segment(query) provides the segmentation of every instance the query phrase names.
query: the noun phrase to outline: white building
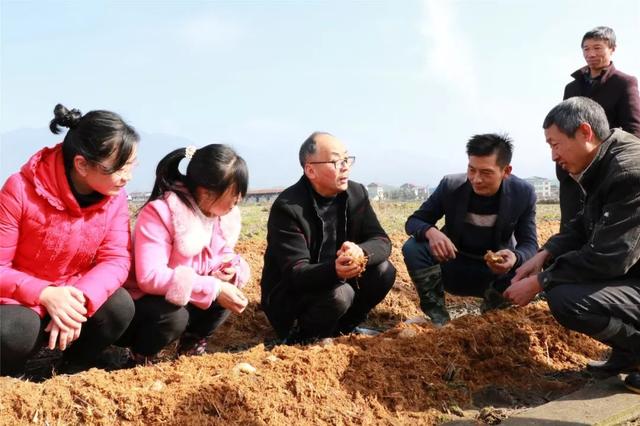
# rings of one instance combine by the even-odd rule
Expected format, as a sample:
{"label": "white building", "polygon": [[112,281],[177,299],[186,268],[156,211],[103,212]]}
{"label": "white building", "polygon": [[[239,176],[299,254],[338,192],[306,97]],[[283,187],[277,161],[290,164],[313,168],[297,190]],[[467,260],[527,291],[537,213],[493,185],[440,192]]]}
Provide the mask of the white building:
{"label": "white building", "polygon": [[376,183],[370,183],[367,187],[369,198],[372,200],[379,201],[384,199],[384,191],[382,185],[380,185]]}
{"label": "white building", "polygon": [[538,201],[551,201],[559,199],[559,183],[557,180],[553,180],[541,177],[536,176],[523,179],[532,185],[533,185]]}

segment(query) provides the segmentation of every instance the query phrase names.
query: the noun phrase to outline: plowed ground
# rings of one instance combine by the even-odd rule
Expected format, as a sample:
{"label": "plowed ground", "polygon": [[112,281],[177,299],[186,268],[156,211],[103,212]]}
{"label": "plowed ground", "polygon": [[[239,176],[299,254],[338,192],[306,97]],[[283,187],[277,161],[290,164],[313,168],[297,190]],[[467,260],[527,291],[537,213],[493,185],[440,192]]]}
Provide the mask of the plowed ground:
{"label": "plowed ground", "polygon": [[[41,383],[0,377],[0,424],[276,424],[433,424],[462,416],[492,423],[522,407],[540,404],[575,390],[591,378],[581,371],[587,358],[602,356],[604,348],[601,344],[559,326],[551,316],[544,300],[523,308],[510,308],[481,316],[477,314],[478,300],[449,296],[447,304],[457,318],[440,330],[428,324],[404,324],[403,320],[420,314],[413,288],[403,264],[400,249],[405,236],[394,232],[392,261],[398,269],[396,285],[385,301],[372,312],[368,325],[386,330],[383,334],[373,337],[351,335],[308,346],[265,346],[274,336],[259,306],[259,281],[265,242],[257,237],[241,239],[238,249],[252,265],[253,279],[246,290],[251,302],[244,314],[230,318],[211,338],[208,355],[175,359],[170,349],[164,353],[165,361],[150,366],[106,372],[95,368],[75,375],[56,375]],[[546,221],[539,225],[540,241],[545,241],[557,228],[557,221]],[[255,372],[243,372],[238,363],[247,363],[256,368]]]}

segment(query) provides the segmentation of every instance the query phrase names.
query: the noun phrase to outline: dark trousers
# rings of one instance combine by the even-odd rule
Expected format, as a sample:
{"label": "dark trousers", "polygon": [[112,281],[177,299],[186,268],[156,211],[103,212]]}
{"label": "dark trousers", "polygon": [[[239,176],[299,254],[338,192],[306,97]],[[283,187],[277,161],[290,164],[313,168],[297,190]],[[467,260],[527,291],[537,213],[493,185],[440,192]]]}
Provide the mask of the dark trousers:
{"label": "dark trousers", "polygon": [[[509,285],[514,273],[510,272],[502,275],[496,275],[489,269],[484,260],[472,258],[459,253],[455,259],[440,264],[444,288],[448,292],[456,295],[467,296],[483,297],[486,290],[491,286],[499,291],[504,291]],[[409,273],[430,267],[439,264],[429,251],[428,242],[419,242],[414,238],[409,238],[403,246],[402,251],[407,269]]]}
{"label": "dark trousers", "polygon": [[[5,375],[18,375],[23,372],[27,360],[37,352],[49,336],[44,330],[50,321],[50,317],[40,318],[32,309],[19,305],[0,305],[0,374]],[[65,359],[78,362],[91,362],[104,349],[116,341],[122,335],[129,325],[134,315],[134,304],[127,291],[120,287],[82,326],[80,337],[67,348],[64,353]]]}
{"label": "dark trousers", "polygon": [[[329,289],[310,292],[300,292],[293,289],[286,289],[282,288],[270,295],[269,304],[263,307],[269,318],[276,312],[286,308],[297,323],[298,332],[296,338],[302,340],[334,336],[351,332],[354,328],[366,319],[368,313],[383,300],[392,287],[395,281],[396,269],[388,260],[378,265],[368,267],[361,277],[345,282],[341,281],[337,282]],[[281,338],[289,337],[289,330],[277,328],[274,323],[274,327]],[[276,316],[281,316],[279,311]]]}
{"label": "dark trousers", "polygon": [[560,166],[556,166],[556,174],[559,181],[559,191],[561,219],[560,231],[563,231],[568,223],[582,210],[584,201],[584,195],[578,183],[564,170]]}
{"label": "dark trousers", "polygon": [[166,346],[186,333],[198,338],[208,338],[228,317],[230,312],[215,302],[206,310],[199,309],[192,305],[178,306],[166,301],[163,296],[147,295],[135,301],[136,312],[129,328],[123,337],[118,341],[118,345],[130,347],[136,353],[147,356],[152,356],[156,354]]}
{"label": "dark trousers", "polygon": [[570,329],[587,335],[597,340],[626,351],[636,353],[640,361],[640,278],[606,283],[565,284],[556,286],[546,291],[547,300],[552,314],[560,324]]}

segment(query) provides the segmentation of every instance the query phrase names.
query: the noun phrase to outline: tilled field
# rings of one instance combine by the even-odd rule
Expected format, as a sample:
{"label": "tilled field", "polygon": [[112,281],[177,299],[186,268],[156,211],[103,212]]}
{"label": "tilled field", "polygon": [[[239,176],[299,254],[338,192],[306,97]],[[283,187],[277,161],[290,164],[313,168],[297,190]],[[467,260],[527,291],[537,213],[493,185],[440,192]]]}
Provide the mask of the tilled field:
{"label": "tilled field", "polygon": [[[371,315],[367,325],[387,330],[376,337],[348,336],[307,346],[265,346],[274,336],[259,306],[258,280],[260,275],[265,242],[257,239],[240,241],[238,248],[252,266],[253,278],[247,290],[251,302],[244,314],[231,318],[211,339],[208,356],[172,358],[170,349],[165,355],[166,361],[151,366],[107,372],[95,369],[70,376],[58,375],[40,383],[0,377],[0,424],[403,424],[433,424],[463,416],[492,424],[521,408],[544,403],[574,390],[591,378],[581,371],[587,358],[601,356],[605,347],[594,341],[564,329],[555,323],[542,300],[523,309],[511,308],[481,316],[477,314],[477,299],[450,297],[447,302],[456,319],[442,329],[436,329],[425,323],[408,325],[402,321],[420,314],[413,288],[402,262],[400,248],[405,236],[395,234],[392,260],[399,270],[396,285],[388,297]],[[557,228],[557,221],[539,224],[540,241],[545,241]]]}

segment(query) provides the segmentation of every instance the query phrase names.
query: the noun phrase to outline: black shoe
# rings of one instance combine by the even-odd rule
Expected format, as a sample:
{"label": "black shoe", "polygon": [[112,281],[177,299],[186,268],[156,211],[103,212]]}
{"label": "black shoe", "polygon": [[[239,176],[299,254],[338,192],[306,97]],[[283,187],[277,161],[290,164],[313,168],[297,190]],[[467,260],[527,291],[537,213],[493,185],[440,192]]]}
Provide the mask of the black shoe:
{"label": "black shoe", "polygon": [[501,292],[498,291],[491,287],[489,287],[484,293],[482,302],[480,306],[480,312],[483,314],[490,311],[494,310],[505,309],[512,305],[510,301],[503,296]]}
{"label": "black shoe", "polygon": [[375,336],[381,334],[381,331],[376,329],[358,326],[353,328],[352,327],[351,331],[345,333],[343,332],[339,333],[342,335],[354,334],[359,335],[371,336]]}
{"label": "black shoe", "polygon": [[636,393],[640,393],[640,371],[636,371],[631,373],[630,373],[626,378],[624,382],[625,386],[630,390]]}
{"label": "black shoe", "polygon": [[441,327],[450,321],[450,316],[447,310],[443,307],[438,306],[424,311],[431,320],[432,324],[436,327]]}
{"label": "black shoe", "polygon": [[592,360],[587,362],[587,370],[594,372],[601,373],[618,374],[624,372],[630,372],[635,370],[638,366],[639,362],[630,353],[620,349],[613,348],[607,360],[599,361]]}

